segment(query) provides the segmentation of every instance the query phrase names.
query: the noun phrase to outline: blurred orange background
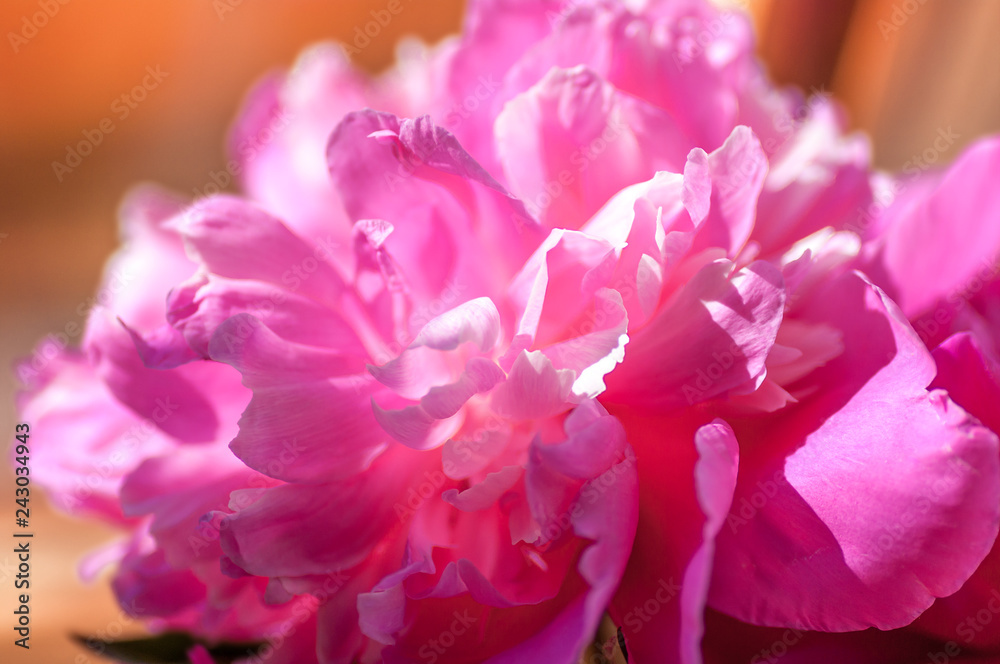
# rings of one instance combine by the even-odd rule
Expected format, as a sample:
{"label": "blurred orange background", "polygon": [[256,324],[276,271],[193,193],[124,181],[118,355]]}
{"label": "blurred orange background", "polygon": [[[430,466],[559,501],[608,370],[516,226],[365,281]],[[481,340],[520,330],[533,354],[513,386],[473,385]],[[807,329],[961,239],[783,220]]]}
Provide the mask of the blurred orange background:
{"label": "blurred orange background", "polygon": [[[101,267],[118,242],[115,211],[124,191],[137,181],[154,180],[183,193],[204,185],[209,173],[225,168],[224,138],[242,97],[257,78],[274,67],[287,67],[305,45],[322,40],[348,41],[386,0],[302,0],[284,3],[237,0],[5,0],[0,6],[0,155],[0,364],[8,368],[16,357],[28,355],[38,338],[79,319],[75,309],[95,291]],[[776,81],[831,92],[847,106],[852,125],[871,134],[877,165],[895,169],[931,145],[939,129],[951,128],[960,138],[943,156],[943,164],[978,136],[1000,129],[1000,1],[982,0],[742,0],[755,17],[760,52]],[[8,553],[0,553],[0,620],[0,660],[7,662],[99,662],[67,639],[68,633],[137,633],[141,627],[121,618],[105,582],[86,587],[76,580],[76,564],[82,554],[113,535],[112,531],[55,515],[36,494],[31,506],[36,551],[32,559],[32,649],[27,652],[13,646],[10,629],[15,594]],[[410,4],[353,59],[361,67],[374,72],[390,64],[399,37],[413,33],[432,43],[459,29],[464,3],[459,0],[425,0]],[[107,117],[115,127],[78,167],[58,180],[51,165]],[[123,119],[114,101],[142,81],[150,67],[167,75]],[[0,432],[13,432],[15,377],[5,370],[0,378]],[[13,520],[13,476],[6,466],[0,473],[0,513]],[[0,551],[9,551],[10,538],[0,526]]]}

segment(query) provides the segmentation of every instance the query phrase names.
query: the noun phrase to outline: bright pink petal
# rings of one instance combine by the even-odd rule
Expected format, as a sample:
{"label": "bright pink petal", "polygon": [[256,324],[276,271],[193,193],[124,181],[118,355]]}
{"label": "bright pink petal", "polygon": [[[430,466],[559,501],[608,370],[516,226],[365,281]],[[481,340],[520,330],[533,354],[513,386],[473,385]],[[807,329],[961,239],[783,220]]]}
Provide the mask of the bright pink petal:
{"label": "bright pink petal", "polygon": [[[1000,249],[1000,194],[995,186],[996,173],[1000,170],[1000,139],[992,138],[977,142],[962,154],[939,181],[934,189],[916,201],[906,199],[886,212],[888,228],[885,235],[881,263],[889,280],[885,287],[909,318],[921,313],[938,302],[965,290],[977,273],[986,272],[995,275],[995,266]],[[962,233],[956,233],[955,224],[962,223]]]}
{"label": "bright pink petal", "polygon": [[856,273],[833,280],[804,306],[803,320],[829,325],[843,332],[844,353],[802,380],[813,386],[813,395],[764,429],[752,419],[734,426],[745,450],[734,507],[720,536],[710,601],[713,607],[755,624],[844,631],[873,626],[887,630],[908,624],[936,599],[957,591],[988,552],[1000,522],[1000,457],[995,436],[975,423],[940,391],[925,391],[935,372],[933,360],[893,303]]}
{"label": "bright pink petal", "polygon": [[356,362],[346,360],[335,351],[296,344],[281,339],[258,320],[241,313],[219,327],[209,346],[211,358],[235,367],[243,376],[243,383],[253,391],[253,397],[240,420],[239,433],[230,445],[233,452],[249,466],[269,476],[290,481],[316,482],[352,474],[366,468],[389,442],[375,420],[369,403],[378,386],[368,374],[350,372],[359,369]]}
{"label": "bright pink petal", "polygon": [[782,319],[784,288],[780,272],[768,263],[758,261],[732,274],[730,262],[722,260],[706,265],[662,308],[655,318],[631,336],[623,364],[607,377],[607,401],[647,407],[674,408],[710,399],[752,380],[757,382],[763,378],[765,362]]}

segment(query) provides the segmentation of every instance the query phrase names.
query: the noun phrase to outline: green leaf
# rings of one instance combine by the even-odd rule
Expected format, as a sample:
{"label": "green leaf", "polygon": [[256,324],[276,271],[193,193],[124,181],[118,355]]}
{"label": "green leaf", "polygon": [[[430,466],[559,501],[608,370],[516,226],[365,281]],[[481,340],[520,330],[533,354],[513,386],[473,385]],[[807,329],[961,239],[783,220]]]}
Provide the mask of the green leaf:
{"label": "green leaf", "polygon": [[188,664],[187,650],[200,643],[206,648],[217,664],[230,664],[238,659],[251,657],[264,643],[221,643],[210,646],[201,640],[197,640],[185,633],[170,632],[150,637],[113,641],[74,635],[74,640],[99,655],[118,661],[133,664]]}

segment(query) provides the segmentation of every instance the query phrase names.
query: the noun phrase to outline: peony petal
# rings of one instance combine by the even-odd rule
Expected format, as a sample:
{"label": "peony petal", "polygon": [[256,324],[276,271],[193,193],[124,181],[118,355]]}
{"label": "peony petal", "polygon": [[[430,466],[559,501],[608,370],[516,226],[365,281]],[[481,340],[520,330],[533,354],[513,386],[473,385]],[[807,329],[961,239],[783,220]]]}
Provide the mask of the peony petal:
{"label": "peony petal", "polygon": [[995,436],[975,423],[940,391],[925,391],[934,374],[933,360],[893,303],[856,273],[832,280],[805,308],[804,320],[833,326],[843,332],[844,353],[808,376],[814,394],[764,430],[752,421],[735,429],[746,451],[733,511],[721,533],[710,600],[713,607],[754,624],[843,632],[873,626],[887,630],[908,624],[936,599],[956,592],[990,549],[1000,521],[1000,457]]}
{"label": "peony petal", "polygon": [[335,351],[296,344],[281,339],[258,320],[245,313],[229,319],[218,328],[209,345],[210,357],[235,367],[243,376],[243,383],[253,391],[253,397],[240,420],[240,431],[229,447],[250,467],[272,477],[294,482],[321,482],[363,471],[388,443],[371,410],[370,401],[378,387],[369,375],[347,373],[356,365],[346,361]]}
{"label": "peony petal", "polygon": [[282,286],[336,307],[344,285],[342,279],[327,261],[332,250],[320,243],[313,247],[290,231],[282,222],[250,204],[231,196],[214,196],[198,202],[170,223],[182,234],[189,252],[209,271],[219,276],[234,279],[252,279]]}
{"label": "peony petal", "polygon": [[626,416],[623,421],[627,433],[637,447],[640,481],[640,514],[636,540],[622,584],[611,605],[611,615],[620,626],[632,662],[678,661],[687,664],[701,664],[700,643],[703,630],[703,614],[708,593],[716,536],[723,525],[732,500],[739,457],[738,447],[731,428],[720,419],[700,427],[691,420]]}
{"label": "peony petal", "polygon": [[[978,141],[962,154],[930,191],[904,198],[885,212],[887,226],[877,267],[884,269],[887,279],[880,280],[910,318],[929,310],[939,300],[944,300],[966,290],[968,285],[980,274],[995,276],[1000,249],[1000,195],[994,185],[995,175],[1000,167],[1000,137]],[[955,233],[956,220],[962,220],[962,233]]]}
{"label": "peony petal", "polygon": [[625,186],[648,179],[658,170],[679,170],[684,162],[680,157],[693,147],[680,132],[672,118],[660,109],[620,92],[584,66],[571,69],[552,69],[531,89],[509,101],[497,117],[494,131],[498,155],[513,192],[526,202],[529,209],[547,228],[578,228],[613,195]]}
{"label": "peony petal", "polygon": [[536,419],[550,416],[569,408],[572,386],[576,378],[574,371],[568,369],[556,370],[550,360],[540,351],[522,351],[515,360],[505,382],[499,385],[492,393],[492,407],[501,416],[513,419]]}
{"label": "peony petal", "polygon": [[722,395],[749,380],[759,381],[763,378],[765,362],[782,319],[784,292],[781,273],[769,264],[760,260],[730,275],[731,263],[723,260],[707,264],[666,304],[652,321],[631,336],[624,363],[607,377],[609,401],[663,409],[688,405]]}
{"label": "peony petal", "polygon": [[735,128],[724,144],[709,155],[698,149],[691,152],[690,161],[703,163],[711,178],[712,184],[711,205],[706,221],[695,242],[694,251],[713,247],[724,247],[731,259],[736,256],[749,238],[754,226],[757,204],[767,170],[767,160],[759,141],[750,129],[743,125]]}

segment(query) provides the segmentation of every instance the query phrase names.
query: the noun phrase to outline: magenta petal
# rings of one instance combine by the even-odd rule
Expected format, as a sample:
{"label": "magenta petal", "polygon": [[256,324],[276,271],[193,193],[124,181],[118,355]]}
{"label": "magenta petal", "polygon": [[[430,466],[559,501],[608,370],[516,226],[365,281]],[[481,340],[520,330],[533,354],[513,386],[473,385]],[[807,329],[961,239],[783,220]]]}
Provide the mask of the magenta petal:
{"label": "magenta petal", "polygon": [[[221,530],[223,551],[241,568],[254,575],[276,577],[296,577],[349,569],[363,562],[382,538],[392,533],[399,519],[393,507],[404,500],[405,491],[427,464],[404,448],[396,446],[365,474],[331,484],[303,485],[289,484],[267,489],[247,489],[234,492],[229,505],[237,512],[227,518]],[[309,537],[301,537],[302,523],[313,524]]]}
{"label": "magenta petal", "polygon": [[441,420],[431,415],[420,405],[407,406],[400,409],[384,409],[372,400],[372,408],[375,419],[384,431],[395,440],[415,450],[428,450],[441,446],[455,432],[458,423],[450,420]]}
{"label": "magenta petal", "polygon": [[1000,402],[1000,365],[992,358],[983,352],[975,337],[970,333],[959,333],[948,338],[932,352],[938,371],[931,386],[947,390],[954,401],[996,433],[1000,433],[1000,412],[997,407]]}
{"label": "magenta petal", "polygon": [[611,606],[611,615],[621,627],[629,653],[629,660],[642,664],[670,661],[692,664],[701,664],[700,645],[703,628],[703,616],[713,561],[715,540],[731,504],[739,462],[738,446],[731,428],[720,419],[699,428],[688,421],[627,417],[624,422],[626,430],[637,446],[640,481],[640,510],[638,531],[626,574]]}
{"label": "magenta petal", "polygon": [[220,427],[219,412],[196,380],[222,375],[218,366],[189,366],[190,371],[161,371],[145,367],[128,331],[120,323],[107,319],[101,311],[96,311],[89,321],[88,344],[99,375],[119,401],[166,433],[184,442],[206,442],[214,440]]}
{"label": "magenta petal", "polygon": [[311,298],[283,287],[256,280],[236,280],[210,275],[196,275],[172,291],[168,299],[168,320],[183,336],[190,348],[207,358],[209,344],[217,328],[230,317],[243,313],[248,313],[260,319],[277,335],[289,341],[306,345],[336,348],[341,354],[358,358],[358,367],[362,369],[366,351],[349,323],[334,310]]}
{"label": "magenta petal", "polygon": [[[327,150],[328,166],[348,211],[356,219],[385,219],[404,218],[409,196],[400,196],[396,189],[406,191],[406,181],[412,176],[440,183],[451,189],[459,200],[470,196],[469,184],[474,183],[484,186],[503,198],[510,214],[520,217],[522,223],[532,223],[523,204],[512,196],[467,153],[451,133],[435,124],[427,117],[401,120],[392,114],[366,110],[347,114],[331,135]],[[388,149],[378,149],[374,142],[383,143]]]}
{"label": "magenta petal", "polygon": [[558,469],[560,473],[572,478],[584,480],[593,479],[619,461],[627,444],[624,431],[619,421],[608,415],[606,410],[596,400],[587,400],[575,408],[564,421],[564,428],[570,439],[560,443],[536,446],[537,453],[546,466]]}
{"label": "magenta petal", "polygon": [[[173,447],[176,442],[152,422],[143,420],[130,409],[120,403],[96,375],[96,370],[79,352],[55,352],[18,400],[20,415],[33,428],[31,452],[31,481],[47,489],[52,507],[71,513],[95,515],[113,523],[125,522],[118,498],[122,478],[139,464],[145,455],[159,454]],[[65,446],[66,439],[74,441],[72,445]]]}
{"label": "magenta petal", "polygon": [[252,279],[286,287],[335,306],[344,286],[340,277],[328,262],[331,249],[320,245],[311,247],[278,220],[247,202],[228,196],[216,196],[198,202],[171,223],[182,233],[186,244],[208,271],[220,276],[235,279]]}
{"label": "magenta petal", "polygon": [[244,487],[250,479],[265,487],[268,482],[252,471],[249,471],[223,447],[208,451],[198,448],[183,448],[168,456],[149,458],[125,478],[120,491],[123,512],[129,516],[153,515],[150,531],[169,563],[178,569],[190,566],[203,549],[219,554],[210,544],[213,540],[191,539],[203,514],[226,507],[231,491]]}
{"label": "magenta petal", "polygon": [[[889,227],[885,233],[881,259],[890,281],[887,287],[907,315],[912,317],[960,291],[981,271],[995,276],[997,257],[1000,251],[1000,193],[995,185],[996,175],[1000,170],[1000,137],[978,141],[961,155],[930,192],[914,201],[904,198],[885,213]],[[962,232],[956,232],[957,219],[962,221]]]}
{"label": "magenta petal", "polygon": [[176,569],[167,562],[161,549],[146,553],[136,550],[126,555],[115,575],[112,584],[118,602],[123,606],[136,608],[141,616],[168,616],[198,604],[205,597],[206,587],[188,568]]}
{"label": "magenta petal", "polygon": [[[388,443],[373,414],[369,400],[378,387],[368,374],[344,373],[355,366],[334,351],[295,344],[281,339],[260,322],[247,314],[239,314],[219,327],[209,346],[212,359],[232,365],[242,373],[244,384],[253,391],[253,398],[240,420],[240,431],[229,447],[249,466],[269,476],[295,482],[318,482],[355,473],[366,468]],[[330,422],[337,422],[337,427],[331,429]]]}
{"label": "magenta petal", "polygon": [[895,304],[855,272],[834,280],[811,299],[804,315],[807,322],[824,323],[843,331],[844,352],[805,379],[813,382],[815,394],[764,430],[751,421],[736,430],[745,451],[734,509],[720,535],[710,603],[713,607],[754,624],[834,631],[857,630],[872,626],[887,630],[909,624],[937,598],[954,593],[975,570],[992,545],[1000,520],[1000,459],[996,436],[977,424],[940,391],[925,391],[935,372],[932,359]]}
{"label": "magenta petal", "polygon": [[431,388],[425,396],[420,399],[420,406],[435,419],[444,419],[455,415],[464,404],[475,394],[487,392],[505,379],[505,375],[496,364],[484,358],[474,357],[467,362],[465,370],[459,380],[452,384]]}
{"label": "magenta petal", "polygon": [[456,489],[449,489],[441,494],[442,499],[462,511],[475,511],[482,510],[492,507],[502,495],[516,484],[523,474],[523,468],[519,466],[506,466],[495,473],[490,473],[481,481],[469,488],[460,492]]}
{"label": "magenta petal", "polygon": [[785,297],[781,273],[769,263],[758,261],[730,275],[731,263],[721,260],[706,265],[665,304],[655,318],[631,336],[623,364],[608,376],[606,399],[614,402],[660,408],[674,408],[711,399],[750,381],[761,381],[765,371],[764,365],[781,322]]}
{"label": "magenta petal", "polygon": [[735,128],[724,144],[709,155],[697,149],[692,152],[689,161],[702,161],[707,167],[712,182],[711,205],[706,221],[695,243],[695,249],[723,247],[731,258],[737,255],[749,237],[754,226],[757,203],[767,171],[767,160],[759,141],[748,127],[740,126]]}
{"label": "magenta petal", "polygon": [[535,419],[551,416],[570,407],[570,396],[576,373],[569,369],[556,370],[551,361],[540,351],[522,351],[516,358],[505,382],[499,385],[492,393],[492,407],[500,415],[514,419]]}

